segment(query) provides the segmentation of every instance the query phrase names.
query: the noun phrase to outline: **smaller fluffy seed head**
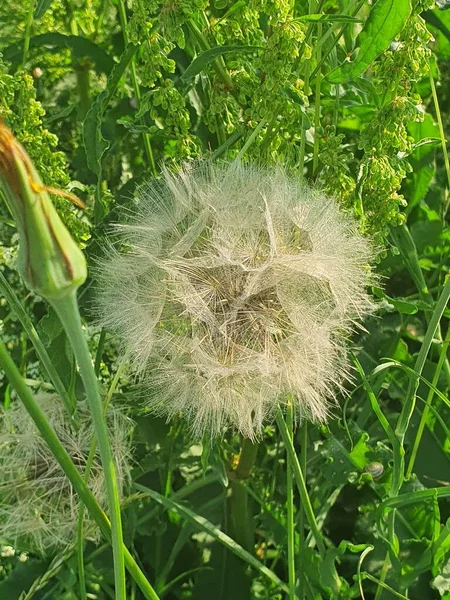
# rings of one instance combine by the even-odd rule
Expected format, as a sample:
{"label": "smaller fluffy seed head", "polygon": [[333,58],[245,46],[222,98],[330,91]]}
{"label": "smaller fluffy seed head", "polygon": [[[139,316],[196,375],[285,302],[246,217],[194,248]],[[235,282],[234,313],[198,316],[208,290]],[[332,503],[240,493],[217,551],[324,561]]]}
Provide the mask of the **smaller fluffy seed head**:
{"label": "smaller fluffy seed head", "polygon": [[[65,546],[74,539],[79,507],[78,496],[20,401],[16,403],[9,409],[0,413],[0,528],[3,538],[14,544],[43,554]],[[39,394],[36,399],[76,466],[84,473],[94,431],[87,411],[80,411],[81,426],[77,432],[71,430],[67,416],[58,397],[50,394]],[[129,437],[130,422],[124,414],[115,408],[109,408],[107,419],[116,465],[119,489],[121,494],[130,478],[129,471],[130,446]],[[89,486],[101,505],[106,508],[106,493],[100,457],[96,454],[90,473]],[[87,537],[97,539],[99,532],[85,511],[85,525],[84,532]]]}
{"label": "smaller fluffy seed head", "polygon": [[334,200],[287,175],[282,169],[234,164],[187,166],[175,175],[165,171],[161,182],[141,188],[137,210],[125,224],[118,225],[119,244],[110,244],[97,272],[99,280],[98,307],[101,323],[121,335],[126,353],[143,381],[149,404],[157,413],[171,417],[182,412],[196,435],[218,433],[229,424],[250,438],[260,434],[263,422],[283,399],[294,397],[300,415],[320,421],[327,417],[329,402],[348,374],[344,341],[355,325],[373,308],[365,290],[369,277],[370,245],[358,232],[353,219],[342,213]]}

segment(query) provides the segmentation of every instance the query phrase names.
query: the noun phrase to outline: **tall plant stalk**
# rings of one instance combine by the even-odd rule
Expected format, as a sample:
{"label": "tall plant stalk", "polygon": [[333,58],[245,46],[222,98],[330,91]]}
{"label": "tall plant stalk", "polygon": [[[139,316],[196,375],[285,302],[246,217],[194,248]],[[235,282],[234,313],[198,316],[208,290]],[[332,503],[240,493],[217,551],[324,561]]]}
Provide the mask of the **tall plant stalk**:
{"label": "tall plant stalk", "polygon": [[230,479],[230,485],[232,493],[230,500],[231,523],[234,539],[243,547],[248,551],[252,551],[253,547],[253,529],[249,512],[248,499],[248,493],[243,481],[249,478],[255,462],[258,449],[258,444],[253,442],[248,438],[244,438],[239,458],[239,462]]}
{"label": "tall plant stalk", "polygon": [[[0,339],[0,366],[18,395],[28,413],[34,422],[38,430],[81,499],[88,510],[91,517],[97,524],[108,542],[112,542],[111,525],[108,518],[100,506],[64,447],[38,404],[28,388],[19,370],[11,358],[4,343]],[[160,600],[153,588],[128,550],[122,544],[122,550],[125,564],[130,574],[141,590],[146,600]]]}
{"label": "tall plant stalk", "polygon": [[126,589],[124,552],[122,540],[122,529],[119,494],[113,458],[99,388],[92,361],[84,334],[75,293],[52,300],[52,304],[64,327],[74,352],[85,388],[87,398],[91,412],[104,473],[106,490],[110,513],[112,532],[112,543],[114,560],[115,592],[117,600],[126,600]]}
{"label": "tall plant stalk", "polygon": [[280,408],[277,414],[276,421],[288,455],[291,462],[291,466],[299,493],[305,515],[311,529],[312,534],[316,542],[321,557],[325,556],[325,546],[322,535],[319,529],[317,522],[307,490],[303,474],[290,436],[288,427]]}
{"label": "tall plant stalk", "polygon": [[[296,600],[296,576],[295,553],[295,533],[294,510],[294,496],[292,472],[292,462],[290,456],[287,454],[286,469],[286,494],[287,516],[287,546],[288,568],[289,600]],[[290,402],[287,407],[286,419],[289,436],[293,444],[293,408]]]}

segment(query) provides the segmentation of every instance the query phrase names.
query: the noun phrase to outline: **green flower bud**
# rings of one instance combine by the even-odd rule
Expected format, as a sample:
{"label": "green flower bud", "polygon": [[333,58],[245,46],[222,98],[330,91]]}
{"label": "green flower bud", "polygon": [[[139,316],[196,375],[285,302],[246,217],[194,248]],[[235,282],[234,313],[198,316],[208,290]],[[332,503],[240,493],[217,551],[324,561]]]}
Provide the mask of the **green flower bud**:
{"label": "green flower bud", "polygon": [[14,137],[12,133],[4,124],[0,123],[0,184],[10,210],[16,222],[20,237],[20,243],[17,268],[28,287],[45,298],[50,299],[59,298],[74,291],[85,281],[87,273],[84,255],[66,229],[50,199],[48,192],[66,194],[44,186],[29,157],[23,148]]}

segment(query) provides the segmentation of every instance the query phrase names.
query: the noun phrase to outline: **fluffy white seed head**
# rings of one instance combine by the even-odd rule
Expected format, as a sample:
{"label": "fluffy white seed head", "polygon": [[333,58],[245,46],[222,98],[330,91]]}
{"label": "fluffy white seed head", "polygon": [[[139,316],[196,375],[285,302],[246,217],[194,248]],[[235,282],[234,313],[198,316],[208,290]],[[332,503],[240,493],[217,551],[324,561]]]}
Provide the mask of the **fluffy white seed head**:
{"label": "fluffy white seed head", "polygon": [[[17,400],[11,408],[0,412],[0,528],[3,538],[14,544],[40,553],[66,546],[70,542],[74,541],[79,508],[78,496],[28,414],[21,403]],[[84,475],[90,447],[94,433],[88,411],[80,411],[81,427],[75,432],[69,425],[67,416],[58,397],[50,394],[37,394],[36,399],[74,463]],[[129,468],[130,450],[130,422],[121,410],[110,408],[106,417],[117,470],[118,486],[121,494],[130,478]],[[106,493],[100,458],[97,451],[91,470],[88,485],[102,506],[106,507]],[[85,511],[85,536],[97,540],[99,532]]]}
{"label": "fluffy white seed head", "polygon": [[118,242],[109,246],[98,268],[98,310],[102,325],[121,335],[125,352],[144,384],[149,405],[158,413],[170,417],[182,413],[197,435],[214,435],[230,424],[249,437],[255,437],[280,401],[293,398],[301,416],[320,421],[327,418],[329,403],[349,373],[344,344],[353,327],[373,308],[365,290],[370,274],[369,265],[373,252],[368,242],[359,234],[353,219],[341,212],[335,200],[287,175],[283,169],[244,165],[237,163],[185,166],[177,175],[165,171],[161,182],[140,188],[137,209],[125,223],[117,225]]}

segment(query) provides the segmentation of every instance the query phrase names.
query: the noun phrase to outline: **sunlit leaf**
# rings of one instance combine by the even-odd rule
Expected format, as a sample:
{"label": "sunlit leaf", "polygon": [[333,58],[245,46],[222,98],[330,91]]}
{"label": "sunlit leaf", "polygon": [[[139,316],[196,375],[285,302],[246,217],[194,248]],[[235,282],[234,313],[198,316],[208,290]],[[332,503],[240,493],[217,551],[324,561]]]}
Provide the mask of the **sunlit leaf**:
{"label": "sunlit leaf", "polygon": [[366,22],[356,41],[357,52],[354,59],[341,65],[328,74],[327,79],[331,84],[344,83],[353,79],[362,74],[381,53],[388,49],[390,43],[402,30],[411,11],[410,0],[378,0],[373,6]]}

